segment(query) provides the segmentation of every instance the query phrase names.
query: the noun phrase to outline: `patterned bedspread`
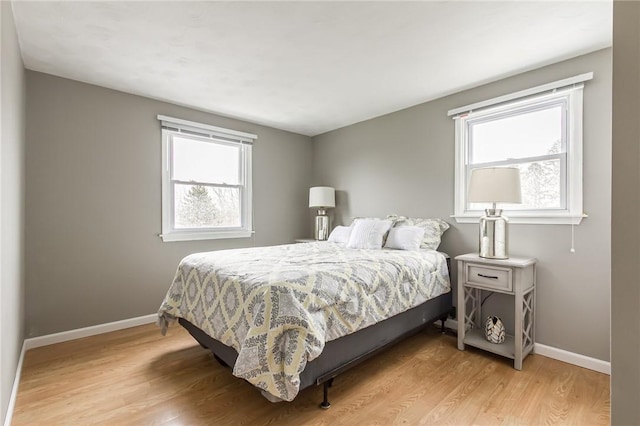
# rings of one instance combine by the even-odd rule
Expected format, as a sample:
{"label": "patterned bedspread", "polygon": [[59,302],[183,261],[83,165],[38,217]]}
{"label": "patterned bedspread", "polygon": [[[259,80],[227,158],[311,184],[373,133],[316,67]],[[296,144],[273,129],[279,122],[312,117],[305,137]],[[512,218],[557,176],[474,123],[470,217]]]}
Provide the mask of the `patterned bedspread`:
{"label": "patterned bedspread", "polygon": [[159,323],[164,329],[177,318],[182,317],[226,345],[234,348],[239,354],[232,373],[278,398],[292,401],[299,391],[299,375],[307,363],[320,355],[326,342],[361,329],[418,305],[451,289],[444,255],[434,251],[370,250],[347,249],[336,243],[316,242],[311,243],[217,251],[190,255],[181,261],[173,282],[159,310]]}

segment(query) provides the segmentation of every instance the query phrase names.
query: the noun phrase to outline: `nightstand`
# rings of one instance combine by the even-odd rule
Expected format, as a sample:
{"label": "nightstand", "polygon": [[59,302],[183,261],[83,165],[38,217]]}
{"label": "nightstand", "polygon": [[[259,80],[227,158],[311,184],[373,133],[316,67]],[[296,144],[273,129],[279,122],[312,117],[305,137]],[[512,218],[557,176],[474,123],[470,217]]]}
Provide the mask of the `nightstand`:
{"label": "nightstand", "polygon": [[[533,350],[535,340],[534,331],[536,273],[535,268],[536,258],[518,258],[514,257],[504,260],[488,259],[482,258],[475,254],[465,254],[456,257],[458,264],[457,290],[458,350],[464,350],[466,344],[513,359],[515,369],[522,370],[522,360]],[[507,335],[504,342],[500,344],[491,343],[485,338],[484,327],[486,319],[482,317],[481,307],[483,292],[493,292],[513,295],[515,313],[514,336]]]}
{"label": "nightstand", "polygon": [[312,239],[307,239],[303,238],[301,239],[296,239],[295,242],[298,243],[310,243],[315,242],[318,240]]}

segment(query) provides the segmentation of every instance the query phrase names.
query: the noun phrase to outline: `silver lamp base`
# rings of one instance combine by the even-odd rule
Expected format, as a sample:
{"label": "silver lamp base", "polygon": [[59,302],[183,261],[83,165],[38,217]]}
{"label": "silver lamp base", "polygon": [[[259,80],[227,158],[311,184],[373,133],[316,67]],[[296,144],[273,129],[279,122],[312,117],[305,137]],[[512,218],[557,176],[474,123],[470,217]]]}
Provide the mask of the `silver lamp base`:
{"label": "silver lamp base", "polygon": [[326,209],[319,209],[317,215],[315,219],[315,239],[319,241],[324,241],[328,239],[330,227],[329,218],[326,213]]}
{"label": "silver lamp base", "polygon": [[485,216],[480,217],[479,228],[479,256],[484,258],[493,259],[508,259],[508,219],[501,215],[502,209],[485,209]]}

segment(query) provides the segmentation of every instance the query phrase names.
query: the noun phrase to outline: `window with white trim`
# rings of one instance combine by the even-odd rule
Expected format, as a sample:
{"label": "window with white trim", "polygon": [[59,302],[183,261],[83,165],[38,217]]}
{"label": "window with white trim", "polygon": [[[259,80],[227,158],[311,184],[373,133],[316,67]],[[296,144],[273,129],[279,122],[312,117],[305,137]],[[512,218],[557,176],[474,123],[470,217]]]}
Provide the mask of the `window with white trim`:
{"label": "window with white trim", "polygon": [[592,73],[566,80],[580,80],[567,86],[565,80],[531,89],[449,112],[455,119],[456,156],[455,179],[455,219],[459,222],[476,222],[490,204],[467,202],[467,192],[471,171],[478,168],[493,167],[516,167],[520,169],[522,193],[522,204],[499,204],[512,223],[537,223],[578,224],[584,216],[582,205],[582,147],[583,81],[592,78]]}
{"label": "window with white trim", "polygon": [[159,115],[158,119],[162,122],[162,235],[163,241],[177,241],[250,237],[252,233],[252,194],[251,161],[252,143],[258,137],[255,135]]}

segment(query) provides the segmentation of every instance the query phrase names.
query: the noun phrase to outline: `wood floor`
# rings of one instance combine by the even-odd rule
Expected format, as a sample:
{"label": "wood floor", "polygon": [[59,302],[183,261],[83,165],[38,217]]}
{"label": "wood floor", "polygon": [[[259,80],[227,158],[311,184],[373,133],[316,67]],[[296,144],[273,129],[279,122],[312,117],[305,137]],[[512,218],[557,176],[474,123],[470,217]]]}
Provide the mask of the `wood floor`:
{"label": "wood floor", "polygon": [[30,350],[26,353],[13,419],[13,425],[103,424],[110,425],[224,425],[228,424],[335,425],[445,424],[450,425],[553,424],[598,425],[610,423],[609,376],[536,355],[526,357],[522,371],[513,370],[510,361],[478,350],[457,351],[454,335],[441,335],[435,328],[414,336],[336,378],[329,395],[332,407],[325,411],[317,408],[322,396],[322,387],[313,387],[302,391],[293,403],[270,403],[245,381],[233,377],[228,369],[222,367],[179,326],[172,327],[164,338],[154,324],[115,332]]}

